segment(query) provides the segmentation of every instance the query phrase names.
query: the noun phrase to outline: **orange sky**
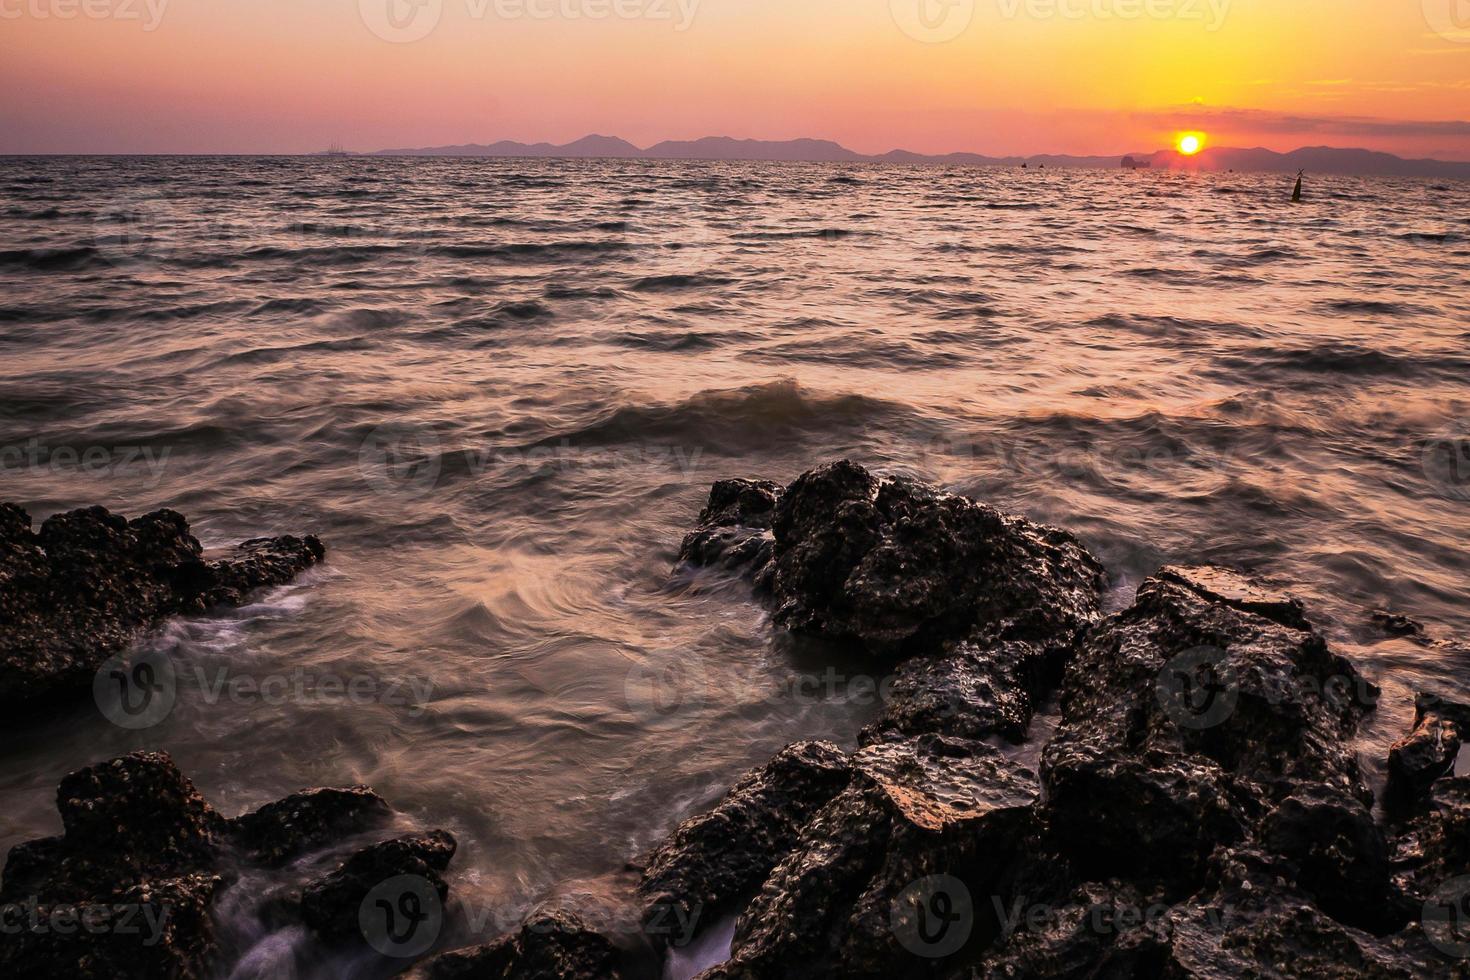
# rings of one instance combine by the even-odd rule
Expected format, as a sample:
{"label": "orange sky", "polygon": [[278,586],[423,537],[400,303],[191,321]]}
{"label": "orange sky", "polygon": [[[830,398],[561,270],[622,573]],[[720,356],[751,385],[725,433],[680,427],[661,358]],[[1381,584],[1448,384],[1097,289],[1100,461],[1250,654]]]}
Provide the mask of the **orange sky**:
{"label": "orange sky", "polygon": [[712,135],[831,138],[858,150],[1113,153],[1159,149],[1180,129],[1203,129],[1215,145],[1364,146],[1414,156],[1470,159],[1470,6],[1467,0],[0,0],[0,152],[299,152],[337,142],[358,150],[507,139],[565,141],[598,131],[639,143]]}

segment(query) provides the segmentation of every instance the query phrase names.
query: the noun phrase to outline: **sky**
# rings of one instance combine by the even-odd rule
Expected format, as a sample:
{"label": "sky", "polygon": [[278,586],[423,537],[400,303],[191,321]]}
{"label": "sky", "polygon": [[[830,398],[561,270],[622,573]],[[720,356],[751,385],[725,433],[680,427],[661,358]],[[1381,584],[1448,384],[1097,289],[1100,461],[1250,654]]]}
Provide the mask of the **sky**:
{"label": "sky", "polygon": [[1115,154],[1163,149],[1184,129],[1206,132],[1210,144],[1290,150],[1303,145],[1361,146],[1406,155],[1470,161],[1470,0],[0,0],[0,153],[312,152],[336,143],[356,150],[515,140],[564,142],[597,132],[640,144],[713,135],[751,138],[827,137],[858,151]]}

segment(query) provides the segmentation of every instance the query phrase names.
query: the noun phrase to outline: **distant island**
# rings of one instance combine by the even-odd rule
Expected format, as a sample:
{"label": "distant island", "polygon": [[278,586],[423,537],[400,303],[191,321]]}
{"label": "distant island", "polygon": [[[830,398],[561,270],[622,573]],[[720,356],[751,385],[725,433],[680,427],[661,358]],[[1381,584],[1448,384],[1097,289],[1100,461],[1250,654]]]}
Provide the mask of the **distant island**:
{"label": "distant island", "polygon": [[644,149],[617,137],[591,135],[564,145],[507,141],[494,143],[379,150],[373,156],[454,156],[531,158],[687,159],[691,160],[929,164],[969,166],[1039,166],[1063,168],[1112,168],[1295,173],[1304,169],[1314,173],[1371,176],[1401,176],[1470,179],[1470,162],[1406,159],[1387,153],[1354,148],[1308,147],[1283,154],[1263,148],[1211,147],[1189,158],[1173,150],[1103,156],[1041,155],[996,157],[964,152],[937,155],[898,150],[879,155],[860,154],[830,140],[802,139],[778,141],[713,137],[687,141],[665,141]]}

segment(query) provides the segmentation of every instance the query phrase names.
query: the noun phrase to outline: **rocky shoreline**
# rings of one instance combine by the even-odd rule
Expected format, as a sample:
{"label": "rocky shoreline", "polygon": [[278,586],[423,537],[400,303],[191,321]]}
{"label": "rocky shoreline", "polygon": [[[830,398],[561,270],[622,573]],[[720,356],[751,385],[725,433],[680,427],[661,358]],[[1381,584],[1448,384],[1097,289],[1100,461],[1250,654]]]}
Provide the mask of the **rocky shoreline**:
{"label": "rocky shoreline", "polygon": [[[1470,778],[1453,775],[1470,709],[1429,693],[1419,698],[1414,729],[1392,748],[1386,797],[1376,802],[1351,745],[1359,725],[1375,708],[1379,690],[1327,644],[1301,601],[1228,568],[1168,566],[1143,583],[1129,608],[1103,616],[1104,568],[1074,536],[905,479],[881,479],[846,461],[807,473],[788,487],[757,481],[721,481],[680,552],[684,565],[744,576],[769,605],[776,626],[847,643],[893,680],[886,710],[850,752],[823,741],[790,745],[629,867],[638,928],[608,929],[574,907],[541,908],[515,931],[482,946],[434,954],[395,935],[376,935],[364,911],[388,897],[387,909],[444,908],[455,841],[443,832],[395,837],[360,849],[330,873],[273,897],[268,914],[331,944],[376,949],[384,973],[405,967],[421,979],[658,977],[664,952],[691,937],[669,923],[736,923],[728,960],[704,971],[699,980],[762,980],[787,976],[980,980],[1065,977],[1224,978],[1470,977]],[[389,806],[367,788],[309,791],[233,820],[218,816],[163,754],[141,753],[72,773],[57,794],[65,835],[13,848],[0,881],[0,901],[169,911],[166,940],[144,950],[118,937],[26,932],[0,939],[0,971],[7,975],[208,976],[215,960],[209,906],[218,888],[245,869],[270,868],[387,824]],[[99,615],[101,659],[144,626],[195,601],[228,601],[233,564],[206,564],[186,543],[163,549],[177,564],[137,558],[173,520],[155,515],[121,527],[101,517],[80,526],[109,529],[147,587],[132,616]],[[13,517],[0,561],[4,602],[29,568],[53,559],[43,542],[77,540],[44,526],[30,553]],[[1038,705],[1058,700],[1061,716],[1032,770],[1009,747],[1028,742]],[[266,554],[300,555],[294,545],[273,543]]]}

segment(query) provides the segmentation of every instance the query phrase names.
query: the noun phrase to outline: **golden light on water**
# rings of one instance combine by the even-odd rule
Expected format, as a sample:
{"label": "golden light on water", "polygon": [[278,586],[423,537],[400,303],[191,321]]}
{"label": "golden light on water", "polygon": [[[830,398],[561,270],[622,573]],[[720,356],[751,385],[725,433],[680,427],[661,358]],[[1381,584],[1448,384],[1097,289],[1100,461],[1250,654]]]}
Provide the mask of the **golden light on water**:
{"label": "golden light on water", "polygon": [[1177,141],[1177,147],[1180,153],[1186,156],[1192,156],[1198,154],[1205,146],[1205,134],[1193,132],[1181,134]]}

